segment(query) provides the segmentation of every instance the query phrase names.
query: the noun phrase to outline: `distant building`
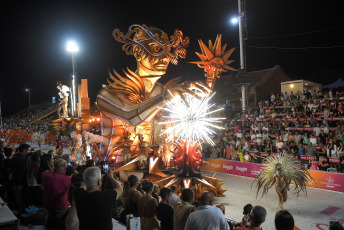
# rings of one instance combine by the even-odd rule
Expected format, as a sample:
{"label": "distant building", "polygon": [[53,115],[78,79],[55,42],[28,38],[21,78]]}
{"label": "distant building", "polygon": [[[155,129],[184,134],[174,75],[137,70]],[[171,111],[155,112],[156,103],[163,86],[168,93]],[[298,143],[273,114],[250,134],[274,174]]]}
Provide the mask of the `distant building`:
{"label": "distant building", "polygon": [[314,90],[319,91],[320,89],[321,84],[309,81],[304,80],[300,79],[302,80],[297,80],[291,81],[281,82],[281,92],[283,93],[287,92],[289,95],[292,91],[296,95],[299,91],[301,94],[305,91],[303,90],[308,91],[310,90],[312,93]]}
{"label": "distant building", "polygon": [[[247,74],[248,83],[249,83],[247,90],[247,98],[249,103],[255,103],[255,104],[261,100],[268,100],[270,97],[272,92],[276,94],[281,92],[281,82],[291,81],[292,80],[284,71],[278,64],[275,67],[267,69],[249,72]],[[216,82],[214,90],[216,91],[217,97],[223,99],[228,98],[232,102],[237,102],[239,105],[241,98],[241,91],[234,86],[237,83],[234,75],[232,76],[222,77],[218,80]]]}

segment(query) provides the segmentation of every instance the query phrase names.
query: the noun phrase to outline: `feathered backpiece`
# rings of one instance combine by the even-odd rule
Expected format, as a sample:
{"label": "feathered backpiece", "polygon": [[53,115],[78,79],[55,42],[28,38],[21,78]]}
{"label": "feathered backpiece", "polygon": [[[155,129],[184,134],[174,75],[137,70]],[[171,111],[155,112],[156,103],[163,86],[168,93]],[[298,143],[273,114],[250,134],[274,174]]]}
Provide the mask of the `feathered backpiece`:
{"label": "feathered backpiece", "polygon": [[284,174],[288,179],[290,184],[293,181],[295,185],[295,190],[294,188],[293,193],[298,195],[302,191],[307,194],[307,182],[315,180],[311,176],[308,170],[300,166],[300,162],[296,159],[286,154],[284,154],[279,157],[268,157],[264,163],[265,167],[261,172],[255,179],[253,183],[257,182],[257,189],[256,196],[258,196],[260,190],[262,189],[262,196],[268,193],[267,187],[270,186],[276,173],[279,168],[283,170]]}

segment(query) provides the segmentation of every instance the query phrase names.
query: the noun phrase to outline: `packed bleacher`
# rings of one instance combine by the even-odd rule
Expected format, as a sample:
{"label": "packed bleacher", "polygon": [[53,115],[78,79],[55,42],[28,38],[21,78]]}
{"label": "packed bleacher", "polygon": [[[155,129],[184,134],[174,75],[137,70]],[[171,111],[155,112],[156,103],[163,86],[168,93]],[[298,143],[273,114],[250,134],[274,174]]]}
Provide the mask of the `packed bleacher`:
{"label": "packed bleacher", "polygon": [[272,93],[270,99],[265,101],[261,101],[255,105],[251,106],[245,112],[231,113],[233,108],[229,101],[225,100],[221,105],[226,109],[227,119],[224,131],[218,133],[215,139],[216,145],[204,148],[203,153],[204,157],[223,158],[229,160],[246,162],[261,163],[264,158],[273,155],[279,155],[285,153],[298,157],[305,167],[310,169],[337,172],[343,173],[344,167],[344,126],[344,101],[343,92],[319,91],[314,90],[296,94],[287,92],[276,95]]}
{"label": "packed bleacher", "polygon": [[48,130],[49,121],[51,120],[51,117],[50,117],[36,121],[35,120],[41,117],[50,111],[56,110],[56,105],[54,105],[50,103],[41,103],[36,105],[30,106],[30,107],[20,111],[8,117],[4,118],[3,123],[3,127],[1,127],[5,130],[25,130],[33,132],[35,132],[39,131],[44,132]]}

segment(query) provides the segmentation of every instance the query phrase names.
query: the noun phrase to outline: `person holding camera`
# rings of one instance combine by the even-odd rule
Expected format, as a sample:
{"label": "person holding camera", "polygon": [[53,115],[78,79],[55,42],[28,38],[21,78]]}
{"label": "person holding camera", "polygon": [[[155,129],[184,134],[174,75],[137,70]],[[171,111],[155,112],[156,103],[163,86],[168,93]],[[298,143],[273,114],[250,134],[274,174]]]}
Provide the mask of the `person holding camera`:
{"label": "person holding camera", "polygon": [[265,222],[265,220],[267,213],[265,208],[261,206],[254,206],[249,214],[244,216],[242,220],[242,227],[237,227],[236,230],[261,230],[261,224]]}
{"label": "person holding camera", "polygon": [[118,197],[123,193],[120,183],[113,177],[113,173],[110,169],[105,175],[108,179],[114,185],[115,189],[111,190],[107,190],[101,191],[102,180],[101,175],[101,170],[97,167],[88,167],[84,172],[83,177],[86,189],[80,189],[76,190],[74,194],[75,198],[75,203],[78,217],[79,221],[79,229],[82,230],[94,229],[103,230],[112,230],[112,215],[113,205]]}

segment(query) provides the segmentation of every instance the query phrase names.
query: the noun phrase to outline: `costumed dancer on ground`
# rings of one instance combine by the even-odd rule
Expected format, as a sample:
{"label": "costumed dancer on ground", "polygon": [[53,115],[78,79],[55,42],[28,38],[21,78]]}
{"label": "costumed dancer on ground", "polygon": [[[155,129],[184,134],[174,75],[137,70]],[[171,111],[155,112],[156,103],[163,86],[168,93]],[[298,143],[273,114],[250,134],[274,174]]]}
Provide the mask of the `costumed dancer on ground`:
{"label": "costumed dancer on ground", "polygon": [[266,159],[265,166],[261,172],[256,178],[254,182],[257,182],[257,197],[261,188],[263,190],[262,195],[267,194],[268,190],[276,183],[275,189],[279,198],[279,208],[283,210],[283,205],[287,200],[287,191],[290,190],[289,185],[293,181],[295,185],[294,193],[298,196],[301,191],[307,193],[307,183],[314,180],[307,169],[301,168],[299,166],[300,162],[294,158],[286,154],[284,154],[279,157],[270,157]]}

